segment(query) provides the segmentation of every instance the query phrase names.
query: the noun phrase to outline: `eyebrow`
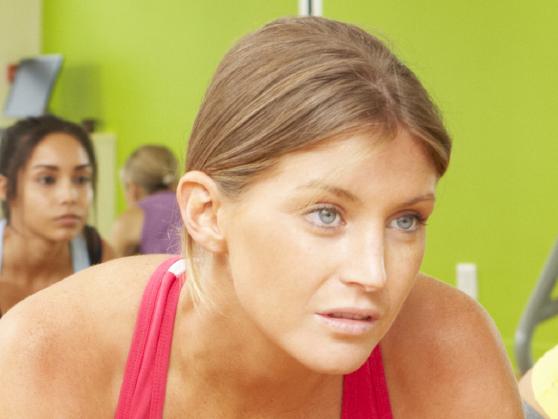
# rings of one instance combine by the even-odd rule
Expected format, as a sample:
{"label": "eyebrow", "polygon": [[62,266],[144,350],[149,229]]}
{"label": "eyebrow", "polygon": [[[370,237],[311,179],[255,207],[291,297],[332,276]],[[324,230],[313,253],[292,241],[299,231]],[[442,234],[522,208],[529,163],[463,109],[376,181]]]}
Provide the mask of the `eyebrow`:
{"label": "eyebrow", "polygon": [[414,198],[401,204],[401,206],[411,206],[418,203],[426,201],[435,201],[435,197],[434,193],[426,193],[428,194],[421,195]]}
{"label": "eyebrow", "polygon": [[[312,181],[308,183],[297,187],[297,190],[302,189],[319,189],[326,192],[331,193],[338,197],[345,198],[353,202],[362,202],[358,197],[345,189],[325,184],[321,182],[317,181]],[[435,201],[435,197],[434,193],[426,193],[418,196],[400,204],[401,207],[416,205],[415,204],[426,201]]]}
{"label": "eyebrow", "polygon": [[[59,170],[59,166],[46,164],[37,164],[30,167],[33,169],[40,169]],[[75,166],[73,170],[81,170],[89,168],[92,168],[92,165],[88,163],[89,164],[84,164]]]}
{"label": "eyebrow", "polygon": [[357,196],[346,190],[342,188],[337,187],[330,185],[328,185],[318,181],[312,181],[308,183],[300,186],[296,188],[297,190],[304,189],[319,189],[325,192],[327,192],[339,197],[347,199],[353,202],[362,202]]}

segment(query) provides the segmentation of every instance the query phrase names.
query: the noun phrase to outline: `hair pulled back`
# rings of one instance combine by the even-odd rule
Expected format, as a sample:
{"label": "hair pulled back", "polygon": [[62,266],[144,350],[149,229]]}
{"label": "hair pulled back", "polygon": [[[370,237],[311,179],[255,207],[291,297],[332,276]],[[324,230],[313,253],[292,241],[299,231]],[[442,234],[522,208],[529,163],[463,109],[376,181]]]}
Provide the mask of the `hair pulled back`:
{"label": "hair pulled back", "polygon": [[177,175],[178,163],[176,158],[172,151],[165,146],[155,145],[145,145],[135,150],[130,156],[126,162],[123,169],[122,175],[124,182],[132,182],[144,189],[148,195],[160,191],[172,189],[175,185],[177,181]]}
{"label": "hair pulled back", "polygon": [[315,145],[327,139],[352,132],[375,131],[394,137],[398,128],[406,129],[423,143],[439,175],[443,175],[448,166],[451,143],[438,111],[424,88],[413,73],[379,40],[356,26],[317,17],[296,17],[276,20],[240,40],[223,58],[208,89],[192,130],[187,155],[186,170],[202,170],[212,177],[225,192],[233,195],[241,192],[254,177],[271,166],[285,154]]}
{"label": "hair pulled back", "polygon": [[[209,86],[194,124],[189,141],[185,170],[199,170],[209,175],[230,199],[238,198],[248,186],[286,154],[314,146],[325,141],[352,134],[373,133],[386,140],[394,138],[399,130],[406,130],[422,144],[439,176],[444,174],[448,166],[452,144],[437,109],[419,80],[381,41],[356,26],[318,17],[296,17],[279,19],[244,37],[224,56]],[[193,242],[185,231],[186,252],[192,271]],[[195,296],[202,297],[201,286],[194,276],[188,282]]]}

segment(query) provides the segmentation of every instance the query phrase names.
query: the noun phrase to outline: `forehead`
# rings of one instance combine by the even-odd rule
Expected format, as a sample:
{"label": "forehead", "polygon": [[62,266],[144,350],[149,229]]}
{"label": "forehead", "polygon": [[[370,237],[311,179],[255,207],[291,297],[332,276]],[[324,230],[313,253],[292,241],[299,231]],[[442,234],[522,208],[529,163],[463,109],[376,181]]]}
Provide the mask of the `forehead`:
{"label": "forehead", "polygon": [[369,182],[386,180],[392,178],[404,178],[421,174],[429,177],[436,174],[435,166],[431,159],[426,152],[423,144],[405,131],[401,130],[394,138],[383,138],[373,134],[360,134],[337,139],[320,145],[310,150],[289,154],[280,159],[276,168],[275,175],[293,175],[298,172],[298,177],[302,173],[306,180],[313,177],[324,177],[332,180],[358,178],[364,176],[368,178]]}
{"label": "forehead", "polygon": [[86,151],[79,141],[71,135],[64,133],[51,133],[44,137],[36,146],[31,153],[27,166],[32,166],[38,164],[42,164],[58,166],[72,166],[89,164],[89,158]]}
{"label": "forehead", "polygon": [[272,202],[284,200],[311,200],[327,191],[332,191],[372,207],[391,207],[423,196],[434,195],[438,177],[434,164],[421,143],[410,135],[402,131],[394,138],[385,139],[367,134],[350,136],[322,144],[312,149],[289,154],[281,158],[270,171],[250,186],[243,196],[241,207],[257,202]]}

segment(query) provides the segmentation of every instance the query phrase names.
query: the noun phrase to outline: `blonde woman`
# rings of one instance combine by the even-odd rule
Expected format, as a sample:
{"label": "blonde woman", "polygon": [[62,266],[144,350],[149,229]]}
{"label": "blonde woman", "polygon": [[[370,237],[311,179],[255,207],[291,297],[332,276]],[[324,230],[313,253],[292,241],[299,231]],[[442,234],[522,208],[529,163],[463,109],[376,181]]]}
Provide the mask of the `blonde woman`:
{"label": "blonde woman", "polygon": [[418,79],[380,41],[357,27],[321,18],[280,19],[245,37],[225,55],[208,89],[190,136],[185,174],[180,179],[177,191],[187,247],[179,258],[160,255],[125,258],[87,270],[27,301],[0,321],[0,367],[5,385],[0,388],[0,417],[36,417],[48,410],[51,417],[132,418],[429,418],[522,418],[521,406],[514,378],[498,335],[487,314],[476,303],[458,291],[419,273],[425,242],[426,223],[434,208],[436,185],[448,166],[451,143],[435,108]]}
{"label": "blonde woman", "polygon": [[112,236],[112,244],[118,256],[127,256],[135,254],[162,253],[180,253],[179,227],[181,223],[176,197],[177,172],[178,166],[177,160],[171,150],[164,146],[156,145],[145,145],[134,151],[127,160],[122,171],[122,177],[128,209],[114,222]]}

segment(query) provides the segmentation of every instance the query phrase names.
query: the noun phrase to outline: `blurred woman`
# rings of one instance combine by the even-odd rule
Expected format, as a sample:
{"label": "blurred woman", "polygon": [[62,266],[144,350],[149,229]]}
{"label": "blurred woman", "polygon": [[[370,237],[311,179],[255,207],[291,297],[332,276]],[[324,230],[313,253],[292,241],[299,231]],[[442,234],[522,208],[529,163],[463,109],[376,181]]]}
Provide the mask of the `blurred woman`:
{"label": "blurred woman", "polygon": [[24,298],[92,264],[111,259],[112,250],[100,237],[94,228],[86,225],[94,194],[97,172],[95,154],[90,138],[80,126],[53,116],[43,116],[24,119],[5,130],[0,151],[0,195],[5,218],[0,223],[0,315]]}
{"label": "blurred woman", "polygon": [[181,223],[176,197],[177,173],[177,160],[172,152],[164,146],[152,145],[145,145],[134,151],[128,159],[122,171],[122,179],[129,208],[113,224],[112,244],[118,257],[136,254],[161,253],[178,253],[180,249],[179,227]]}

